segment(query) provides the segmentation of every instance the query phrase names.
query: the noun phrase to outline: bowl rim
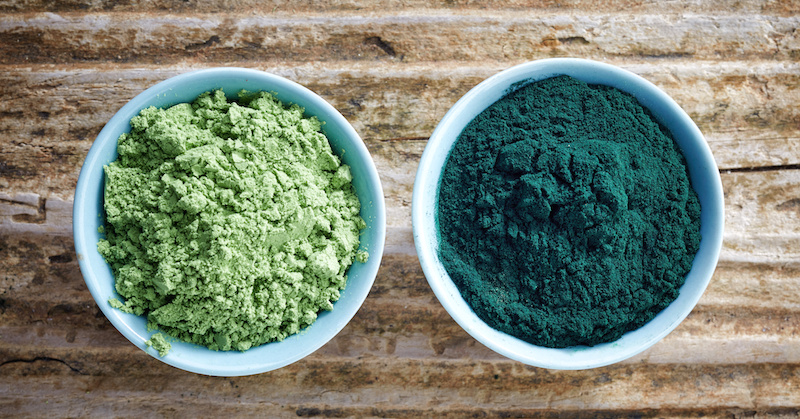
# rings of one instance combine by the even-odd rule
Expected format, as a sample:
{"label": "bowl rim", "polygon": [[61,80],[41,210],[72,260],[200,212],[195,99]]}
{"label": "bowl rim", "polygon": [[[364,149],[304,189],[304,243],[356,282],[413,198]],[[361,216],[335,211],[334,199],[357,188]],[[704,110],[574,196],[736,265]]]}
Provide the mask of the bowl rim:
{"label": "bowl rim", "polygon": [[[721,247],[724,219],[724,200],[718,168],[705,139],[697,126],[680,106],[660,88],[637,74],[610,64],[579,58],[549,58],[520,64],[499,72],[479,83],[455,103],[441,120],[430,137],[420,160],[415,180],[412,199],[412,227],[415,245],[422,269],[431,288],[446,311],[471,336],[497,353],[526,364],[543,368],[567,370],[588,369],[613,364],[634,356],[649,348],[675,329],[692,310],[706,289],[717,264]],[[608,85],[632,94],[661,122],[670,129],[687,161],[693,188],[702,187],[701,202],[701,243],[679,297],[653,319],[641,327],[625,334],[618,340],[593,346],[574,346],[566,348],[550,348],[534,345],[491,328],[472,311],[443,267],[439,258],[436,218],[436,205],[440,172],[453,144],[465,125],[487,107],[519,85],[566,74],[589,83]],[[703,185],[696,185],[702,179]]]}
{"label": "bowl rim", "polygon": [[[261,373],[283,367],[306,357],[327,343],[348,324],[365,300],[375,280],[383,253],[386,229],[385,201],[379,175],[366,145],[350,123],[327,101],[304,86],[277,75],[259,70],[236,67],[215,67],[182,73],[158,82],[137,95],[116,112],[99,133],[92,145],[81,168],[73,199],[73,236],[81,273],[96,303],[109,321],[132,343],[153,357],[176,368],[195,373],[214,376],[241,376]],[[121,312],[108,304],[109,297],[121,298],[116,292],[110,268],[97,250],[97,225],[103,225],[102,194],[97,199],[97,189],[102,187],[102,166],[116,159],[116,144],[119,134],[130,130],[129,119],[151,104],[162,107],[191,101],[201,93],[221,87],[230,99],[241,89],[271,92],[285,103],[296,103],[306,108],[306,115],[314,115],[320,119],[334,151],[354,172],[354,186],[361,202],[361,214],[368,226],[361,232],[361,249],[370,252],[367,262],[354,261],[348,270],[348,281],[332,311],[321,313],[313,324],[282,341],[264,344],[244,351],[216,351],[168,337],[173,349],[161,358],[155,349],[146,347],[145,342],[155,331],[146,330],[144,317]],[[113,145],[113,152],[109,158],[109,149]]]}

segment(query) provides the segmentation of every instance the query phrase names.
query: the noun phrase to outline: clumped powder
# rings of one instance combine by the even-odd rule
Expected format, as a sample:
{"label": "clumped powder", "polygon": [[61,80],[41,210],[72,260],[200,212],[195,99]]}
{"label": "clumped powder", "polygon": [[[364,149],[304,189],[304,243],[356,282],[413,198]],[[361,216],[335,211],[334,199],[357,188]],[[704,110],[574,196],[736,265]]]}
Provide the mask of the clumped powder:
{"label": "clumped powder", "polygon": [[171,349],[171,345],[166,339],[162,333],[155,333],[144,343],[149,347],[154,348],[159,354],[162,357],[167,355]]}
{"label": "clumped powder", "polygon": [[440,238],[440,256],[447,271],[472,309],[490,326],[534,344],[550,347],[589,345],[613,341],[626,332],[642,326],[677,297],[700,244],[700,207],[696,192],[691,187],[685,162],[670,134],[631,96],[611,87],[587,84],[564,75],[526,85],[500,99],[466,126],[447,159],[438,193],[437,222]]}
{"label": "clumped powder", "polygon": [[[331,310],[346,282],[346,271],[356,258],[364,260],[367,253],[358,251],[360,229],[365,228],[349,168],[334,154],[317,118],[305,118],[301,107],[282,103],[269,94],[241,92],[237,102],[228,101],[221,90],[200,95],[193,103],[178,104],[167,109],[147,108],[131,120],[132,131],[118,138],[118,159],[105,167],[105,209],[107,238],[97,246],[112,268],[117,292],[125,300],[110,299],[111,305],[126,312],[147,316],[149,326],[180,340],[202,345],[214,350],[241,350],[288,337],[314,322],[320,310]],[[159,339],[152,342],[161,352],[166,346]]]}

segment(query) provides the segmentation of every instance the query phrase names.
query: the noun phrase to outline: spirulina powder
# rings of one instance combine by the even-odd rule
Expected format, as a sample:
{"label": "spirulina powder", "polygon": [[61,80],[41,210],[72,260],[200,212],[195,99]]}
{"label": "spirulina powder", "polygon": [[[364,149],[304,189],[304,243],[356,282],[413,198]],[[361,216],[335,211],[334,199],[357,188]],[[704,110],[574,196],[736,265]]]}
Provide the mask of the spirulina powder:
{"label": "spirulina powder", "polygon": [[467,302],[479,317],[492,327],[536,345],[556,348],[614,341],[623,334],[645,324],[677,297],[700,244],[700,204],[689,180],[685,161],[671,136],[634,97],[609,86],[590,85],[565,75],[527,84],[494,103],[465,127],[448,157],[439,187],[437,216],[441,260]]}

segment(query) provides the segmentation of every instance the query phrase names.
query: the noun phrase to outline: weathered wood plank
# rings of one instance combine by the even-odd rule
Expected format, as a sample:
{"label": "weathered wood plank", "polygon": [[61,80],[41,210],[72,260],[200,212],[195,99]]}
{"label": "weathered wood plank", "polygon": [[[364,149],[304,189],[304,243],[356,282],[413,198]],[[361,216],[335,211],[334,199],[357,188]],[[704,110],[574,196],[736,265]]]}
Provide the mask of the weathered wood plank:
{"label": "weathered wood plank", "polygon": [[[725,195],[726,228],[721,257],[722,262],[737,262],[754,264],[757,268],[763,264],[796,268],[800,262],[800,177],[800,170],[779,170],[722,172],[721,176]],[[376,158],[382,177],[387,206],[389,230],[388,253],[415,254],[411,230],[411,195],[413,188],[413,179],[421,146],[418,141],[391,142],[395,150],[390,153],[377,153]],[[47,198],[41,195],[25,193],[12,195],[0,194],[0,226],[8,232],[62,236],[71,236],[71,199]],[[400,156],[403,152],[407,155],[393,160],[391,156]]]}
{"label": "weathered wood plank", "polygon": [[[753,263],[777,263],[790,265],[796,267],[800,262],[800,170],[775,168],[771,170],[757,171],[722,171],[721,176],[725,198],[725,232],[722,252],[720,256],[722,261]],[[410,204],[407,200],[413,187],[400,181],[402,177],[398,176],[384,181],[388,210],[397,220],[411,220]],[[380,161],[384,153],[377,153],[376,160]],[[401,173],[396,164],[387,164]],[[402,147],[403,145],[393,143],[393,147]],[[411,145],[416,150],[418,145]]]}
{"label": "weathered wood plank", "polygon": [[[788,266],[778,262],[759,266],[745,263],[722,263],[697,309],[665,341],[627,362],[670,363],[692,362],[698,363],[800,362],[800,303],[795,297],[800,278],[800,266]],[[0,361],[25,354],[61,359],[80,347],[95,352],[108,350],[114,362],[126,362],[131,346],[106,320],[90,296],[83,282],[68,237],[5,236],[0,243],[0,250],[7,256],[0,261],[0,271],[8,272],[0,284],[0,293],[3,297],[0,312],[1,327]],[[397,357],[415,359],[504,359],[468,336],[444,311],[429,288],[415,255],[385,255],[379,275],[367,301],[350,324],[333,340],[316,353],[321,358]]]}
{"label": "weathered wood plank", "polygon": [[233,14],[160,15],[128,13],[6,15],[0,18],[0,63],[58,63],[117,62],[160,63],[210,61],[221,63],[235,61],[262,62],[266,60],[329,61],[346,59],[360,61],[393,60],[406,62],[534,59],[558,56],[656,58],[689,57],[702,60],[763,59],[794,60],[800,53],[800,41],[796,29],[800,18],[763,15],[721,15],[674,14],[632,15],[548,14],[493,11],[470,15],[436,11],[381,14],[367,18],[362,15],[296,14],[280,17]]}
{"label": "weathered wood plank", "polygon": [[[791,413],[798,402],[798,364],[773,365],[769,364],[697,366],[693,365],[625,365],[585,371],[549,371],[501,361],[401,361],[362,359],[364,360],[302,361],[280,370],[252,377],[224,378],[193,375],[161,365],[137,365],[148,368],[136,377],[124,375],[93,376],[55,360],[35,360],[10,363],[2,367],[14,379],[0,383],[0,390],[6,397],[16,396],[5,404],[27,414],[50,411],[77,416],[89,415],[97,409],[108,409],[123,415],[175,409],[184,412],[236,412],[240,409],[285,409],[300,416],[312,415],[329,407],[336,418],[353,415],[409,417],[468,414],[483,417],[502,417],[575,412],[620,411],[646,412],[653,409],[705,411],[745,409],[752,411]],[[131,403],[120,404],[120,393]],[[45,399],[34,399],[33,395],[43,395]]]}
{"label": "weathered wood plank", "polygon": [[[774,310],[758,311],[719,307],[701,308],[691,314],[675,331],[653,347],[621,364],[735,364],[762,363],[800,363],[800,354],[797,349],[800,344],[800,313]],[[463,331],[436,303],[429,306],[399,305],[386,300],[371,299],[345,329],[312,356],[317,359],[437,359],[443,361],[462,359],[487,360],[506,360],[501,356],[485,347]],[[72,358],[71,363],[90,365],[99,352],[104,354],[106,365],[95,367],[95,374],[111,374],[125,367],[133,351],[139,351],[111,326],[95,309],[69,313],[82,324],[69,323],[60,312],[51,311],[45,319],[21,325],[5,325],[0,328],[3,338],[0,348],[0,363],[26,356],[59,359],[69,359],[82,352],[86,358]],[[98,319],[91,326],[81,316]]]}
{"label": "weathered wood plank", "polygon": [[[0,184],[8,193],[32,193],[67,200],[72,194],[81,164],[95,136],[113,113],[139,92],[161,80],[196,67],[140,67],[65,69],[37,66],[33,72],[30,68],[8,67],[0,75],[0,83],[7,86],[7,93],[19,100],[0,102]],[[388,189],[398,187],[398,194],[410,199],[411,177],[426,140],[440,119],[455,101],[481,80],[510,65],[464,66],[452,62],[420,65],[390,64],[383,65],[339,63],[329,69],[305,64],[274,65],[262,69],[293,79],[319,93],[344,114],[364,138],[371,150]],[[800,108],[793,105],[800,102],[800,64],[762,62],[754,64],[739,62],[713,63],[680,62],[660,64],[624,61],[619,64],[649,79],[673,96],[695,120],[705,134],[722,170],[800,164]]]}
{"label": "weathered wood plank", "polygon": [[726,230],[722,258],[726,260],[749,262],[770,261],[796,264],[800,259],[800,213],[797,206],[800,199],[800,170],[782,170],[778,171],[722,173],[726,204]]}
{"label": "weathered wood plank", "polygon": [[[364,417],[800,417],[800,132],[800,2],[789,0],[640,1],[636,0],[535,0],[405,1],[325,0],[310,2],[275,0],[0,0],[0,84],[9,99],[0,103],[0,378],[0,417],[168,417],[175,416]],[[585,371],[550,371],[507,360],[474,340],[450,318],[433,295],[420,268],[411,237],[410,201],[416,167],[429,135],[449,107],[471,87],[496,72],[523,61],[554,56],[577,56],[607,61],[642,75],[669,93],[702,128],[721,169],[726,202],[726,234],[721,261],[699,305],[675,331],[644,353],[614,366]],[[119,107],[153,83],[189,70],[226,65],[264,69],[308,86],[336,106],[363,136],[377,164],[387,199],[389,227],[383,264],[369,297],[345,330],[311,356],[280,370],[249,377],[221,378],[192,374],[167,366],[130,344],[103,316],[81,278],[71,237],[72,196],[80,166],[96,134]]]}
{"label": "weathered wood plank", "polygon": [[282,0],[228,0],[224,1],[204,0],[125,0],[0,0],[0,11],[27,12],[65,12],[69,11],[90,12],[122,11],[203,13],[228,12],[253,12],[283,15],[301,13],[331,13],[354,12],[373,14],[385,12],[415,10],[424,11],[440,9],[449,11],[456,10],[460,13],[482,12],[486,9],[500,9],[524,11],[547,12],[587,11],[613,13],[624,11],[628,13],[664,13],[761,14],[789,15],[800,11],[800,5],[790,0],[750,0],[746,1],[730,0],[647,2],[632,0],[568,0],[564,1],[542,0],[474,0],[466,1],[436,0],[375,1],[363,0],[328,0],[309,2],[297,2]]}
{"label": "weathered wood plank", "polygon": [[[310,401],[298,404],[293,403],[287,404],[268,400],[245,402],[240,401],[228,402],[197,400],[198,393],[187,391],[177,401],[160,399],[154,400],[148,397],[126,397],[124,402],[109,396],[92,396],[91,392],[67,398],[48,397],[42,406],[40,398],[27,397],[0,406],[0,413],[6,406],[10,412],[23,414],[14,418],[68,415],[72,417],[126,417],[149,418],[172,417],[178,412],[190,415],[262,417],[267,415],[271,418],[325,417],[390,418],[409,418],[432,417],[446,419],[473,417],[492,419],[501,418],[561,418],[565,417],[606,419],[611,418],[659,418],[664,419],[701,417],[715,419],[745,418],[750,417],[784,419],[797,418],[798,409],[790,407],[777,407],[761,406],[753,408],[725,407],[717,408],[608,410],[592,409],[534,409],[514,406],[507,408],[483,408],[466,405],[454,407],[392,407],[384,403],[373,406],[360,405],[356,406]],[[49,386],[34,386],[36,390],[48,392]],[[425,399],[422,394],[416,398]]]}

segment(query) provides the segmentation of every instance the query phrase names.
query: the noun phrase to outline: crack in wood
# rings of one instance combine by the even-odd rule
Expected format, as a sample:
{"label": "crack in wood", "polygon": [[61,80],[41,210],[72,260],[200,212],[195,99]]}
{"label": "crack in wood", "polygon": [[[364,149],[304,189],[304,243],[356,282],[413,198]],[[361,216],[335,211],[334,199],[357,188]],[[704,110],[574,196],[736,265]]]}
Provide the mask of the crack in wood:
{"label": "crack in wood", "polygon": [[36,205],[24,202],[18,201],[12,199],[4,198],[0,197],[0,203],[5,203],[13,205],[24,206],[30,207],[39,209],[38,208],[38,202],[37,205]]}
{"label": "crack in wood", "polygon": [[298,405],[293,412],[299,417],[409,417],[470,417],[493,418],[524,417],[557,418],[568,417],[597,418],[601,419],[625,417],[634,418],[687,417],[757,417],[762,416],[793,417],[800,413],[800,407],[761,407],[749,409],[736,407],[675,408],[641,409],[587,409],[583,410],[550,408],[531,408],[519,407],[513,408],[459,407],[440,408],[430,407],[369,407],[353,406],[333,407],[326,405]]}
{"label": "crack in wood", "polygon": [[37,206],[30,205],[31,204],[4,199],[0,199],[0,202],[10,202],[14,204],[36,208],[36,214],[13,214],[11,217],[12,221],[20,223],[39,224],[45,223],[47,218],[46,213],[46,203],[47,199],[43,197],[39,197]]}
{"label": "crack in wood", "polygon": [[412,141],[426,141],[430,138],[429,137],[421,136],[417,137],[399,137],[391,138],[380,140],[382,142],[391,142]]}
{"label": "crack in wood", "polygon": [[64,254],[59,254],[51,256],[48,257],[48,259],[51,264],[54,263],[68,263],[73,261],[74,259],[71,253],[62,253]]}
{"label": "crack in wood", "polygon": [[187,51],[193,51],[210,47],[220,42],[220,36],[214,35],[207,40],[203,42],[191,44],[186,46],[185,49]]}
{"label": "crack in wood", "polygon": [[364,45],[372,45],[376,46],[388,55],[392,57],[396,57],[396,53],[394,49],[388,42],[384,41],[381,37],[376,36],[372,36],[364,39]]}
{"label": "crack in wood", "polygon": [[800,164],[791,164],[789,165],[778,165],[762,166],[746,167],[736,168],[720,169],[720,173],[743,173],[762,172],[773,171],[796,170],[800,170]]}
{"label": "crack in wood", "polygon": [[559,43],[564,44],[571,44],[586,45],[590,44],[590,40],[589,42],[585,37],[579,36],[571,36],[567,37],[560,37],[556,38]]}
{"label": "crack in wood", "polygon": [[41,356],[30,359],[13,359],[5,361],[0,364],[0,368],[1,368],[7,365],[18,363],[23,363],[32,364],[40,361],[49,362],[57,362],[62,364],[68,367],[71,371],[80,375],[89,375],[79,369],[74,367],[67,362],[63,360],[51,357]]}

